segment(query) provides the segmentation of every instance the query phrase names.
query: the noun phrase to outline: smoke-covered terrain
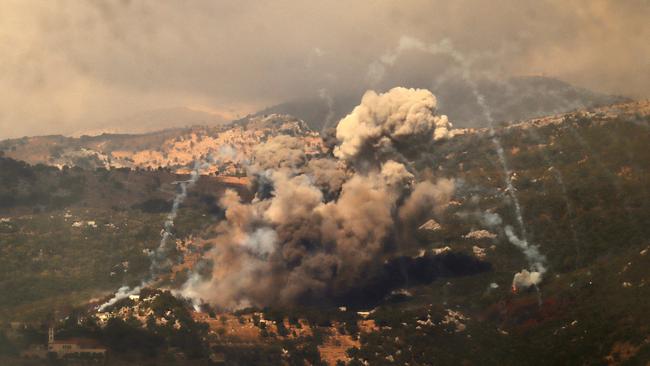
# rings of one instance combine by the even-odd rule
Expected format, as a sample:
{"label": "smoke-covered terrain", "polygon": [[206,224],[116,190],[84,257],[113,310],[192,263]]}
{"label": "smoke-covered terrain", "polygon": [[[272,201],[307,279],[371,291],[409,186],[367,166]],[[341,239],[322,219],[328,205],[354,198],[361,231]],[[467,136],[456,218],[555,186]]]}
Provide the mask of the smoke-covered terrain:
{"label": "smoke-covered terrain", "polygon": [[304,155],[302,146],[290,137],[274,137],[256,148],[250,169],[254,183],[259,189],[253,202],[243,202],[235,192],[227,193],[219,202],[226,212],[226,220],[218,227],[213,251],[209,255],[213,268],[209,279],[192,278],[182,291],[185,295],[227,308],[234,309],[251,306],[286,305],[339,297],[353,285],[358,286],[377,275],[385,259],[402,246],[411,245],[398,235],[403,225],[431,212],[444,209],[453,193],[454,182],[446,178],[422,179],[406,166],[411,163],[404,154],[450,136],[451,126],[446,117],[436,114],[436,98],[426,90],[396,88],[384,94],[366,93],[358,107],[337,125],[336,138],[340,143],[335,146],[331,155],[309,160]]}
{"label": "smoke-covered terrain", "polygon": [[650,365],[650,25],[650,0],[497,0],[399,0],[311,1],[1,0],[0,9],[0,366],[161,366],[268,365],[297,366],[572,365]]}
{"label": "smoke-covered terrain", "polygon": [[[0,176],[1,317],[0,358],[10,364],[41,364],[38,360],[28,361],[21,354],[37,355],[48,326],[55,324],[57,338],[84,337],[100,342],[110,353],[109,364],[130,363],[137,359],[163,364],[225,360],[226,364],[348,363],[391,364],[429,364],[434,359],[446,364],[523,364],[644,362],[648,357],[647,335],[648,227],[648,102],[631,102],[534,119],[504,127],[456,130],[451,119],[440,112],[438,99],[425,89],[394,88],[384,93],[368,91],[330,132],[314,133],[301,121],[286,115],[251,117],[228,126],[172,130],[148,135],[106,135],[76,139],[46,137],[3,141]],[[67,157],[63,168],[17,162],[11,156],[50,161]],[[112,159],[69,159],[84,148],[88,156],[101,153]]]}

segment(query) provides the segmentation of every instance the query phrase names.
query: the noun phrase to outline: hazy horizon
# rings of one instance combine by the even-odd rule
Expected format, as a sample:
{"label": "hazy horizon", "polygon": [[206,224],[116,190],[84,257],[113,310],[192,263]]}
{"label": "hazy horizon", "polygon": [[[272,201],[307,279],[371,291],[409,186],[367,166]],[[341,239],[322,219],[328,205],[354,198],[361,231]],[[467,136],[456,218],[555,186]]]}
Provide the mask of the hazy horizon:
{"label": "hazy horizon", "polygon": [[[151,110],[188,107],[228,120],[304,95],[348,93],[368,89],[384,90],[415,80],[433,80],[445,76],[451,66],[442,56],[430,54],[422,48],[447,42],[466,57],[475,76],[501,79],[521,75],[544,75],[599,92],[642,98],[650,97],[650,28],[647,24],[650,4],[642,0],[618,1],[503,1],[486,3],[427,1],[358,1],[341,7],[335,2],[306,3],[295,1],[279,1],[271,3],[195,1],[191,7],[181,2],[128,1],[74,2],[10,1],[0,3],[0,48],[4,56],[0,64],[4,77],[0,79],[0,138],[58,133],[71,134],[126,127],[119,122],[129,116]],[[404,47],[404,40],[411,40],[410,46]]]}

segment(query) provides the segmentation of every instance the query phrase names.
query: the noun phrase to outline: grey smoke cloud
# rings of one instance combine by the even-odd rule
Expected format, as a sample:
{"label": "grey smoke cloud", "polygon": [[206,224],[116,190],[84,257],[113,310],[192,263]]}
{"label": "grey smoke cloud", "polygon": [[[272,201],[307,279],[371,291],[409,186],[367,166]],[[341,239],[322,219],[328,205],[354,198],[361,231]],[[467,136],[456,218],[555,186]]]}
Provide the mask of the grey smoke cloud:
{"label": "grey smoke cloud", "polygon": [[[353,286],[361,285],[369,281],[396,249],[391,241],[402,222],[410,222],[446,206],[454,190],[453,180],[441,179],[434,184],[417,176],[409,167],[409,162],[387,159],[376,152],[386,147],[374,144],[362,145],[365,153],[318,158],[310,160],[289,158],[297,155],[291,138],[281,138],[281,145],[276,137],[260,145],[254,152],[252,179],[264,179],[271,188],[271,192],[256,196],[251,202],[243,202],[235,191],[227,191],[220,201],[226,217],[214,230],[213,249],[206,254],[206,261],[213,263],[210,275],[204,278],[193,275],[179,292],[197,302],[206,301],[225,308],[234,308],[251,305],[292,304],[297,302],[341,296]],[[386,131],[404,131],[402,136],[420,135],[419,143],[430,147],[436,140],[434,121],[440,118],[428,103],[420,109],[422,100],[431,101],[430,93],[422,90],[398,88],[383,94],[373,94],[381,103],[362,103],[364,115],[373,116],[375,126],[390,126]],[[357,135],[364,136],[367,126],[357,123],[345,125],[342,120],[337,127],[337,137],[344,129],[346,138]],[[404,110],[409,110],[422,119],[425,126],[421,128],[405,115]],[[398,144],[392,147],[392,154],[406,160]],[[337,147],[343,146],[347,140],[341,139]],[[266,159],[254,154],[265,154]],[[361,171],[354,166],[363,166]]]}
{"label": "grey smoke cloud", "polygon": [[[496,2],[403,0],[363,0],[343,4],[333,0],[317,2],[286,0],[263,2],[248,0],[234,2],[129,0],[75,1],[8,0],[0,2],[0,137],[53,133],[76,133],[105,127],[106,121],[128,126],[122,117],[142,110],[187,106],[229,119],[296,96],[315,95],[322,89],[331,94],[364,91],[370,84],[366,77],[370,66],[395,47],[405,35],[431,45],[447,39],[473,60],[474,74],[509,75],[545,74],[600,91],[643,97],[650,97],[650,27],[648,23],[650,4],[644,0],[534,1],[500,0]],[[419,80],[433,80],[447,68],[444,60],[411,48],[384,66],[385,82],[377,87],[385,89]]]}
{"label": "grey smoke cloud", "polygon": [[421,182],[416,185],[408,198],[400,208],[399,215],[402,220],[407,220],[410,218],[420,218],[424,215],[430,214],[432,210],[438,213],[445,209],[447,204],[450,200],[455,190],[454,180],[442,178],[434,183],[427,181]]}
{"label": "grey smoke cloud", "polygon": [[286,167],[297,167],[304,164],[306,160],[303,143],[301,140],[295,137],[286,135],[273,136],[266,142],[255,147],[253,153],[255,157],[254,165],[258,167],[262,167],[266,169]]}
{"label": "grey smoke cloud", "polygon": [[350,174],[346,169],[345,164],[341,162],[331,159],[323,158],[321,159],[313,159],[309,160],[305,169],[305,173],[313,179],[315,185],[325,192],[332,194],[339,192],[343,184],[348,178]]}

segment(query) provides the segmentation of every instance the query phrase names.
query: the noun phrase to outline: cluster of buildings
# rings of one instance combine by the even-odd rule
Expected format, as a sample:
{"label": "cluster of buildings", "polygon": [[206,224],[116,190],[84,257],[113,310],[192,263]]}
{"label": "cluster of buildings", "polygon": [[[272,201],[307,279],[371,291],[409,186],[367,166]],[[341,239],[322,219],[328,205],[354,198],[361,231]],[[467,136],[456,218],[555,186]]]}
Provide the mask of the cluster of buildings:
{"label": "cluster of buildings", "polygon": [[299,138],[303,141],[306,156],[317,156],[323,153],[325,147],[322,139],[318,133],[311,130],[301,121],[289,116],[272,114],[274,115],[253,117],[245,123],[233,124],[216,128],[195,127],[179,136],[170,137],[153,149],[146,145],[137,150],[115,150],[108,153],[113,159],[112,164],[117,167],[143,168],[170,167],[178,174],[189,174],[193,163],[197,160],[206,160],[210,156],[218,157],[218,164],[209,164],[200,168],[201,174],[215,174],[219,176],[234,177],[242,177],[246,175],[245,162],[251,158],[255,147],[274,136],[287,135]]}

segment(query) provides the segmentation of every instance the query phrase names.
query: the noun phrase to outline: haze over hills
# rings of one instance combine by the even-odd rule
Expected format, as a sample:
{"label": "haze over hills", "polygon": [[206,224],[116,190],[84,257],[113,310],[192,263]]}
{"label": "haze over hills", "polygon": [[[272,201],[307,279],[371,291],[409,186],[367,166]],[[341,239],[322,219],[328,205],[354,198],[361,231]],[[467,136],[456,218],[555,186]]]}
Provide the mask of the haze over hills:
{"label": "haze over hills", "polygon": [[[215,112],[186,106],[145,110],[106,120],[100,116],[95,117],[96,121],[89,121],[91,125],[98,125],[102,127],[85,130],[60,131],[62,135],[77,137],[84,135],[94,136],[106,133],[111,134],[141,134],[170,129],[198,126],[215,127],[238,120],[245,120],[252,116],[262,116],[270,114],[281,114],[293,116],[304,121],[313,131],[321,131],[325,128],[333,128],[339,120],[352,111],[362,97],[364,90],[332,94],[324,88],[313,95],[287,101],[261,110],[243,118],[239,118],[230,113]],[[477,84],[492,110],[494,121],[506,123],[575,110],[629,101],[626,97],[595,92],[549,77],[533,76],[529,77],[517,77],[502,81],[483,80]],[[448,115],[456,128],[476,127],[486,127],[480,107],[476,102],[471,90],[465,81],[457,78],[440,79],[434,83],[415,78],[403,84],[410,87],[431,89],[437,97],[440,112]],[[389,89],[393,81],[388,80],[377,86],[378,90]]]}
{"label": "haze over hills", "polygon": [[230,121],[229,117],[194,109],[187,107],[174,107],[172,108],[165,108],[143,111],[110,120],[107,120],[102,123],[103,129],[80,131],[74,133],[73,136],[90,135],[98,135],[103,133],[124,134],[140,134],[150,132],[159,131],[165,129],[186,127],[199,125],[202,126],[217,126],[226,123]]}
{"label": "haze over hills", "polygon": [[[0,150],[6,156],[33,164],[46,164],[61,167],[65,165],[89,168],[105,167],[146,169],[165,167],[180,173],[186,172],[195,160],[216,154],[225,146],[229,146],[248,159],[257,144],[276,134],[289,134],[300,137],[307,148],[316,153],[323,148],[318,132],[313,130],[322,126],[309,126],[308,120],[315,121],[326,111],[320,100],[314,100],[284,104],[265,111],[269,112],[277,110],[289,111],[296,114],[271,114],[261,113],[230,123],[220,123],[214,119],[212,125],[201,124],[206,116],[201,112],[189,111],[188,115],[196,118],[187,123],[177,123],[176,115],[170,115],[169,123],[193,127],[180,127],[139,134],[122,134],[104,133],[100,135],[76,137],[52,136],[28,137],[0,141]],[[610,97],[584,92],[581,101],[574,100],[573,104],[565,104],[569,110],[574,112],[631,116],[635,113],[647,114],[647,101],[609,104],[604,101],[624,99],[619,97]],[[528,124],[541,120],[563,120],[565,113],[550,114],[530,113],[536,116],[540,115],[547,118],[530,118]],[[522,104],[506,108],[511,115],[527,114],[515,108],[524,108]],[[593,105],[604,106],[577,110],[574,106],[588,101]],[[526,123],[526,118],[507,120],[506,125]],[[541,106],[539,99],[527,96],[523,99]],[[225,170],[241,172],[241,166],[236,164]],[[335,103],[352,103],[352,99],[341,98]],[[461,114],[470,115],[472,110],[457,110]],[[301,114],[309,119],[302,120],[292,116]],[[486,128],[483,121],[474,128]],[[459,124],[452,120],[454,127],[459,128]],[[586,95],[595,95],[590,100]]]}
{"label": "haze over hills", "polygon": [[[100,168],[112,168],[154,169],[161,167],[168,168],[178,173],[187,172],[196,160],[207,159],[211,156],[220,156],[230,163],[220,162],[221,172],[236,175],[243,175],[241,162],[251,157],[257,145],[276,135],[290,135],[300,139],[310,154],[318,154],[323,147],[318,133],[311,131],[304,122],[288,115],[271,115],[263,117],[252,117],[230,124],[216,124],[210,125],[196,124],[191,127],[173,128],[141,134],[114,134],[106,133],[95,136],[70,137],[54,136],[29,137],[0,141],[0,150],[7,156],[33,164],[45,164],[59,167],[68,166],[77,166],[89,169]],[[218,166],[214,164],[200,172],[207,174],[215,172]],[[203,116],[192,112],[192,116]]]}
{"label": "haze over hills", "polygon": [[[625,97],[594,92],[550,77],[531,76],[529,77],[518,77],[503,81],[484,80],[478,83],[479,91],[484,95],[495,122],[511,122],[581,109],[618,103],[631,100]],[[336,122],[352,111],[353,107],[357,105],[362,92],[346,94],[329,95],[326,90],[321,90],[321,94],[290,101],[266,108],[254,115],[260,115],[276,113],[293,115],[307,122],[312,129],[320,131],[325,127],[334,127]],[[481,108],[477,103],[470,87],[464,80],[453,78],[439,81],[433,85],[425,78],[412,80],[401,84],[410,87],[417,87],[431,89],[438,99],[440,113],[447,114],[456,128],[475,128],[486,127]],[[391,85],[388,81],[384,85]]]}

